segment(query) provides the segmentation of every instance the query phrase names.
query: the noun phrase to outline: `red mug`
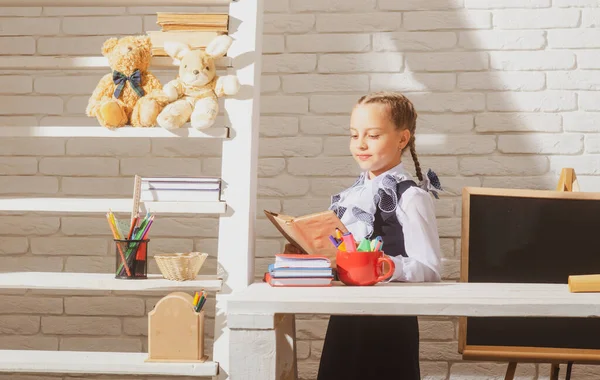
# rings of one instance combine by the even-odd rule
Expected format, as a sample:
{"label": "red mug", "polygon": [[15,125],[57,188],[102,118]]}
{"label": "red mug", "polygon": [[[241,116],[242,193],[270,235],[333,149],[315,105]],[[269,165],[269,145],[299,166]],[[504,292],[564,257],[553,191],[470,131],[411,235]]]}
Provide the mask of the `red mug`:
{"label": "red mug", "polygon": [[[391,277],[395,269],[395,263],[381,251],[364,251],[348,252],[337,250],[336,259],[337,272],[339,280],[348,285],[366,286],[373,285],[382,281],[386,280]],[[383,274],[383,263],[389,264],[389,270]]]}

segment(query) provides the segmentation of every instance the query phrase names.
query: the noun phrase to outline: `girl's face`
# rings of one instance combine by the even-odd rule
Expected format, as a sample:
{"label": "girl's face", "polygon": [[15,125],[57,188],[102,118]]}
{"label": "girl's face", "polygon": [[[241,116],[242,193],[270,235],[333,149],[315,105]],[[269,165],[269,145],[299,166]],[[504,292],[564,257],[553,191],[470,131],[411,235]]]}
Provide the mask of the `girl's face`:
{"label": "girl's face", "polygon": [[402,149],[407,145],[410,137],[410,131],[407,129],[401,130],[397,129],[390,118],[388,105],[372,103],[357,105],[354,109],[351,115],[351,123],[350,130],[351,134],[350,147],[350,151],[362,170],[368,171],[371,179],[399,164],[401,160]]}

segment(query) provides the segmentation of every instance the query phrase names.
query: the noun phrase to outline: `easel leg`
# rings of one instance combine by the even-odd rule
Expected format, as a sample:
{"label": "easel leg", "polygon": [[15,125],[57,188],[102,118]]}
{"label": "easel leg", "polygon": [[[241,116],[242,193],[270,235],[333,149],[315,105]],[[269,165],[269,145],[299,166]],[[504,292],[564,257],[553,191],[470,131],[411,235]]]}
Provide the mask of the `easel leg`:
{"label": "easel leg", "polygon": [[569,363],[568,361],[567,367],[565,380],[570,380],[571,376],[572,367],[573,363],[571,360]]}
{"label": "easel leg", "polygon": [[516,370],[517,362],[509,362],[506,373],[505,378],[505,380],[513,380]]}
{"label": "easel leg", "polygon": [[551,371],[550,380],[558,380],[559,378],[559,373],[560,369],[559,364],[555,363],[553,363],[551,367]]}

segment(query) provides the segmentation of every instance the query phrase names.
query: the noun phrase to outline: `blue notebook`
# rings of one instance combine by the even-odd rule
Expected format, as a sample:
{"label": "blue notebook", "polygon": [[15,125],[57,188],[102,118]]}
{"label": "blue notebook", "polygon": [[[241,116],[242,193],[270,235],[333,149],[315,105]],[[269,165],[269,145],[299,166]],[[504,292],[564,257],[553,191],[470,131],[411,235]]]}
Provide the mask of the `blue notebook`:
{"label": "blue notebook", "polygon": [[269,272],[273,278],[308,277],[312,278],[321,277],[333,277],[332,268],[322,268],[314,267],[316,268],[306,267],[285,267],[275,268],[275,264],[270,264],[268,268]]}

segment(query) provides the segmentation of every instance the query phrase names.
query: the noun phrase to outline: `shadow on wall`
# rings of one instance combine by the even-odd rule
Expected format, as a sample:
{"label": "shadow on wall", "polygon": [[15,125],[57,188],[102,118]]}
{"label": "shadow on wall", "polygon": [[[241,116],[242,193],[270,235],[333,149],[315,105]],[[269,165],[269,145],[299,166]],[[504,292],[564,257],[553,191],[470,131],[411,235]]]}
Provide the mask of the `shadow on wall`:
{"label": "shadow on wall", "polygon": [[[546,90],[545,74],[525,65],[530,59],[541,60],[541,56],[529,50],[543,49],[546,44],[545,32],[538,30],[516,30],[500,29],[503,20],[492,19],[492,12],[486,10],[456,9],[456,2],[448,1],[447,9],[442,11],[404,12],[402,30],[391,33],[378,33],[373,38],[374,50],[402,56],[404,65],[399,74],[371,74],[370,91],[386,89],[404,92],[414,103],[419,115],[417,134],[417,148],[423,170],[431,168],[437,172],[443,185],[458,196],[464,186],[554,189],[557,177],[550,170],[549,158],[545,156],[548,136],[558,140],[572,137],[561,135],[540,135],[532,132],[561,132],[561,116],[552,111],[575,109],[575,98],[573,94],[557,94]],[[392,7],[397,4],[401,8],[401,2],[385,1]],[[406,162],[412,164],[409,155]]]}

